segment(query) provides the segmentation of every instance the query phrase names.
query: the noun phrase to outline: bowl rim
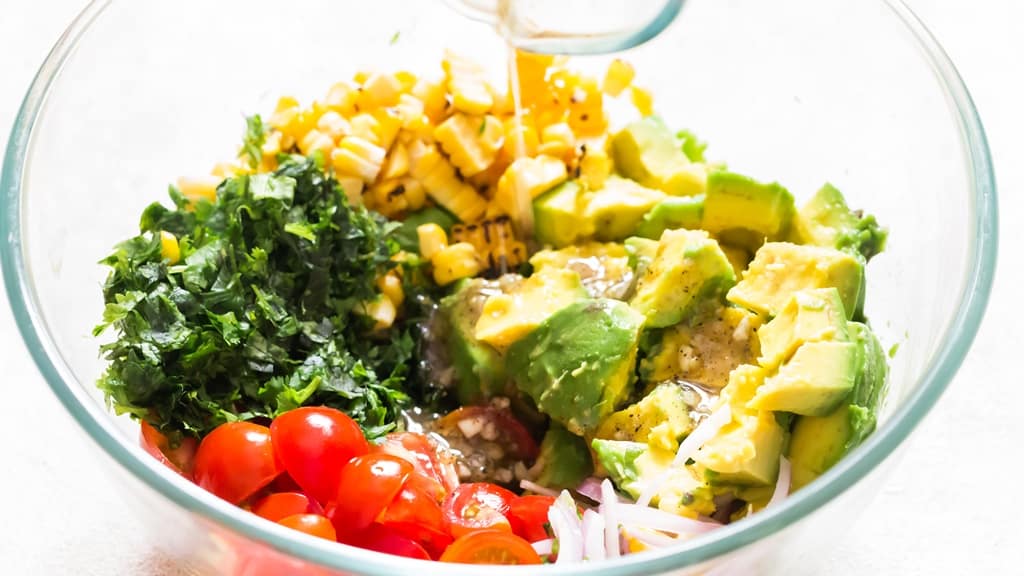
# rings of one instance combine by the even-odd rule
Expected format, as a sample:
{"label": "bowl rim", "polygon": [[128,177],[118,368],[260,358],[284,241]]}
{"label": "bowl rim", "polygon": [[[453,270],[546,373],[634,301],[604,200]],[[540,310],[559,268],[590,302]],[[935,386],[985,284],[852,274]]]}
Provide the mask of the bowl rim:
{"label": "bowl rim", "polygon": [[[945,95],[961,134],[970,193],[968,260],[956,311],[916,388],[870,438],[820,478],[778,506],[674,548],[593,564],[530,567],[530,573],[607,575],[650,574],[695,565],[766,538],[799,521],[851,487],[889,457],[932,408],[955,375],[977,334],[990,294],[995,272],[998,236],[996,185],[989,148],[977,109],[956,68],[930,32],[902,0],[882,0],[917,43]],[[78,383],[60,355],[40,312],[23,248],[21,186],[35,126],[51,85],[84,33],[109,4],[111,0],[92,0],[61,35],[35,76],[14,120],[0,175],[0,193],[5,210],[0,219],[0,257],[6,292],[18,329],[38,369],[65,409],[100,447],[130,473],[170,501],[210,521],[281,552],[328,568],[374,575],[415,572],[427,575],[479,573],[474,567],[411,560],[321,541],[259,519],[208,493],[163,467],[124,437],[109,418]],[[524,574],[516,567],[488,567],[497,574]]]}

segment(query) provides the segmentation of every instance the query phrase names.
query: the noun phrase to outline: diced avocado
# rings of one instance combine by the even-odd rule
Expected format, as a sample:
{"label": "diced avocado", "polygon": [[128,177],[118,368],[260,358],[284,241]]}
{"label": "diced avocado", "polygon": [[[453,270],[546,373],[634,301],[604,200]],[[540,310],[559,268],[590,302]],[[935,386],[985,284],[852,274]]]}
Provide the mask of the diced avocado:
{"label": "diced avocado", "polygon": [[745,176],[725,171],[715,171],[708,175],[706,196],[701,227],[725,242],[756,250],[765,242],[784,239],[788,233],[795,208],[793,197],[787,189],[777,183],[761,183]]}
{"label": "diced avocado", "polygon": [[854,343],[825,341],[821,342],[806,342],[798,348],[790,359],[780,366],[777,372],[767,377],[748,406],[753,409],[788,412],[801,415],[823,416],[833,411],[853,389],[858,369],[858,349]]}
{"label": "diced avocado", "polygon": [[446,329],[447,336],[444,340],[449,361],[454,373],[458,398],[461,404],[476,404],[503,391],[506,382],[504,358],[493,347],[476,339],[473,331],[489,290],[495,289],[494,283],[480,279],[464,281],[456,292],[442,299],[439,310]]}
{"label": "diced avocado", "polygon": [[841,192],[830,184],[826,183],[799,211],[794,219],[791,234],[794,242],[846,250],[859,254],[868,260],[884,250],[888,234],[887,230],[879,225],[874,216],[860,214],[850,210]]}
{"label": "diced avocado", "polygon": [[591,297],[598,298],[604,297],[618,299],[622,299],[632,285],[634,274],[628,250],[623,244],[590,242],[566,247],[559,250],[543,250],[536,253],[529,260],[535,271],[550,267],[575,271],[580,277],[583,285]]}
{"label": "diced avocado", "polygon": [[606,181],[603,188],[592,192],[588,200],[584,217],[592,223],[594,234],[598,240],[621,240],[635,233],[638,226],[646,213],[666,197],[661,191],[645,187],[632,180],[612,175]]}
{"label": "diced avocado", "polygon": [[450,231],[451,226],[459,221],[447,211],[437,207],[428,207],[410,214],[404,219],[399,227],[392,236],[403,250],[414,253],[419,253],[419,243],[417,231],[418,226],[429,223],[434,223],[440,226],[446,233]]}
{"label": "diced avocado", "polygon": [[510,347],[507,354],[507,370],[520,390],[532,398],[540,410],[575,434],[584,435],[593,431],[629,394],[643,317],[624,303],[609,299],[578,301],[560,310],[545,320],[534,330]]}
{"label": "diced avocado", "polygon": [[719,306],[704,311],[689,321],[664,329],[660,340],[646,358],[641,361],[639,373],[643,382],[654,383],[674,379],[679,379],[700,384],[705,388],[720,389],[727,384],[730,372],[739,365],[753,362],[758,354],[758,339],[756,331],[762,320],[757,316],[743,309],[729,306]]}
{"label": "diced avocado", "polygon": [[593,235],[593,221],[585,216],[587,198],[578,182],[574,180],[569,180],[540,196],[533,202],[534,220],[534,232],[537,242],[543,245],[549,245],[559,248],[570,245]]}
{"label": "diced avocado", "polygon": [[802,416],[796,419],[789,448],[789,458],[792,464],[792,488],[796,490],[806,485],[829,469],[846,454],[861,443],[875,429],[878,404],[883,395],[888,368],[884,350],[872,331],[862,323],[850,322],[848,326],[851,339],[858,347],[859,369],[853,391],[846,402],[826,416]]}
{"label": "diced avocado", "polygon": [[721,248],[732,266],[736,275],[737,279],[741,278],[747,268],[752,257],[750,252],[744,248],[742,248],[720,243]]}
{"label": "diced avocado", "polygon": [[806,342],[829,341],[848,341],[846,316],[840,296],[836,289],[832,287],[795,292],[777,316],[758,330],[761,354],[757,362],[767,370],[773,370],[791,357],[796,350]]}
{"label": "diced avocado", "polygon": [[593,474],[594,468],[587,442],[581,437],[573,434],[557,423],[552,423],[541,442],[539,460],[544,464],[536,482],[543,486],[555,489],[575,488],[586,478]]}
{"label": "diced avocado", "polygon": [[763,315],[774,316],[780,312],[794,292],[811,289],[833,287],[838,290],[848,319],[853,315],[859,298],[865,269],[860,258],[835,249],[780,242],[771,242],[765,244],[758,250],[739,283],[730,290],[727,296],[729,301]]}
{"label": "diced avocado", "polygon": [[636,235],[646,238],[658,239],[665,230],[682,228],[689,229],[697,229],[701,226],[704,203],[704,194],[693,196],[670,197],[661,201],[644,215],[636,230]]}
{"label": "diced avocado", "polygon": [[617,440],[627,440],[646,443],[654,448],[672,452],[678,448],[678,444],[693,428],[689,415],[690,406],[687,404],[683,389],[675,383],[665,383],[656,387],[637,403],[614,413],[602,422],[595,432],[595,437]]}
{"label": "diced avocado", "polygon": [[648,187],[658,189],[675,196],[688,196],[704,193],[707,174],[703,164],[690,162],[678,141],[661,120],[655,117],[647,117],[630,124],[614,135],[611,142],[611,149],[614,163],[621,174]]}
{"label": "diced avocado", "polygon": [[655,477],[661,473],[662,467],[656,465],[653,470],[645,471],[642,464],[649,463],[648,459],[637,460],[648,452],[648,445],[644,442],[622,441],[596,438],[591,443],[596,458],[605,472],[618,488],[632,497],[638,498],[643,488],[638,483],[642,477]]}
{"label": "diced avocado", "polygon": [[634,236],[626,239],[623,244],[630,258],[630,263],[633,268],[637,278],[642,276],[656,255],[658,247],[658,241]]}
{"label": "diced avocado", "polygon": [[502,350],[529,333],[548,317],[572,303],[588,297],[577,272],[570,270],[549,267],[536,272],[511,291],[492,295],[485,301],[475,328],[475,338]]}
{"label": "diced avocado", "polygon": [[705,231],[667,230],[661,236],[654,259],[638,279],[636,292],[630,302],[631,306],[645,316],[649,328],[663,327],[675,324],[692,314],[704,303],[717,300],[719,296],[735,284],[735,272],[716,241],[710,239]]}
{"label": "diced avocado", "polygon": [[724,427],[692,457],[695,461],[716,484],[749,485],[769,485],[774,483],[777,476],[781,453],[785,439],[785,432],[771,411],[749,409],[748,402],[765,380],[765,372],[762,368],[750,365],[740,365],[730,375],[729,384],[722,390],[721,399],[729,405],[732,421]]}

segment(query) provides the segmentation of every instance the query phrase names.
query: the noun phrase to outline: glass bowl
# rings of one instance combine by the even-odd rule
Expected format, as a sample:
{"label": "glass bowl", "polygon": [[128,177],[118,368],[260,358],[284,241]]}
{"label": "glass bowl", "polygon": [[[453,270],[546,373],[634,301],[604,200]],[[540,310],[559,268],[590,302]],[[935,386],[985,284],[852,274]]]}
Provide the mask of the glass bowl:
{"label": "glass bowl", "polygon": [[[491,29],[458,17],[439,0],[355,2],[336,0],[191,2],[92,2],[60,38],[30,88],[15,123],[3,165],[1,234],[4,280],[18,326],[44,378],[69,412],[110,458],[102,460],[129,491],[140,529],[151,530],[155,545],[195,572],[221,574],[301,573],[322,574],[475,574],[480,568],[403,560],[314,539],[264,521],[220,500],[166,470],[136,446],[137,426],[109,413],[93,384],[102,367],[90,329],[100,320],[103,268],[96,263],[120,239],[135,234],[139,213],[179,175],[205,174],[214,163],[232,156],[243,129],[243,113],[268,112],[279,94],[294,94],[307,101],[360,69],[437,71],[444,47],[472,56],[497,71],[504,71],[504,45]],[[646,553],[594,565],[486,569],[493,574],[608,574],[789,572],[806,568],[838,537],[879,487],[900,446],[949,384],[975,336],[991,286],[996,252],[996,201],[991,162],[979,117],[956,70],[924,27],[899,0],[852,2],[840,0],[691,0],[665,33],[626,54],[669,125],[690,128],[711,143],[710,156],[756,178],[781,181],[802,200],[827,180],[891,228],[890,248],[869,265],[867,311],[886,346],[893,346],[890,392],[876,433],[828,473],[775,508],[693,540],[677,549]],[[608,57],[578,58],[580,68],[602,70]]]}

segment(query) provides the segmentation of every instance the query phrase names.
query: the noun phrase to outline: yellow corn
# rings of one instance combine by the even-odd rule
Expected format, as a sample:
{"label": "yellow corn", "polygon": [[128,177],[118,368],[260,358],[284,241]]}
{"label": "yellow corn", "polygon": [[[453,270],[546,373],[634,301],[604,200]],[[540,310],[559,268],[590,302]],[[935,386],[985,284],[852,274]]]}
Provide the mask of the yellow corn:
{"label": "yellow corn", "polygon": [[487,201],[472,186],[459,179],[454,166],[440,154],[435,145],[421,142],[414,142],[409,145],[410,161],[410,172],[413,177],[420,181],[426,193],[436,202],[464,222],[478,221],[487,209]]}
{"label": "yellow corn", "polygon": [[503,127],[501,121],[491,114],[483,117],[455,113],[434,130],[434,136],[463,176],[469,177],[483,171],[494,162],[503,143]]}
{"label": "yellow corn", "polygon": [[595,139],[582,143],[580,147],[582,154],[578,164],[578,178],[589,190],[597,190],[603,188],[605,181],[611,173],[613,166],[612,160],[606,149],[607,138]]}
{"label": "yellow corn", "polygon": [[400,81],[390,74],[372,73],[363,82],[356,100],[357,107],[361,110],[372,110],[376,108],[397,105],[402,89]]}
{"label": "yellow corn", "polygon": [[389,273],[382,276],[377,280],[377,286],[381,293],[390,300],[396,307],[400,307],[404,301],[404,292],[401,280],[397,274]]}
{"label": "yellow corn", "polygon": [[341,138],[352,133],[352,127],[348,120],[335,110],[329,110],[320,116],[317,123],[317,130],[326,135],[336,142]]}
{"label": "yellow corn", "polygon": [[377,123],[375,131],[377,138],[377,143],[382,147],[389,150],[402,126],[402,120],[396,108],[387,108],[374,111],[373,116]]}
{"label": "yellow corn", "polygon": [[642,116],[648,116],[654,114],[653,105],[653,97],[650,92],[644,89],[633,86],[631,88],[631,99],[634,106]]}
{"label": "yellow corn", "polygon": [[633,66],[624,60],[618,59],[614,59],[607,68],[602,87],[603,91],[610,96],[617,97],[632,83],[635,73]]}
{"label": "yellow corn", "polygon": [[447,285],[457,280],[477,275],[482,269],[482,265],[472,244],[466,243],[456,243],[434,254],[431,260],[434,278],[439,285]]}
{"label": "yellow corn", "polygon": [[224,179],[233,177],[246,172],[248,170],[236,162],[221,162],[216,164],[211,171],[211,175],[219,179]]}
{"label": "yellow corn", "polygon": [[183,196],[192,201],[196,201],[200,199],[204,199],[212,202],[216,202],[216,189],[222,179],[210,174],[209,176],[191,177],[180,177],[177,181],[177,187]]}
{"label": "yellow corn", "polygon": [[363,181],[369,183],[375,180],[381,169],[386,153],[384,149],[364,139],[354,136],[346,136],[331,153],[332,165],[337,173],[344,175],[360,177]]}
{"label": "yellow corn", "polygon": [[519,198],[524,195],[532,200],[544,192],[565,181],[568,176],[565,165],[561,160],[547,156],[542,155],[535,158],[520,158],[511,164],[499,181],[494,200],[501,212],[519,220]]}
{"label": "yellow corn", "polygon": [[174,234],[166,231],[160,231],[161,249],[161,255],[162,259],[166,260],[169,265],[174,265],[180,261],[180,247],[177,239]]}
{"label": "yellow corn", "polygon": [[409,156],[407,146],[401,142],[396,142],[392,147],[386,158],[379,177],[383,180],[395,179],[406,175],[409,171]]}
{"label": "yellow corn", "polygon": [[566,159],[572,156],[575,146],[575,136],[569,124],[564,122],[547,126],[543,129],[541,137],[541,144],[538,150],[539,153],[558,158]]}
{"label": "yellow corn", "polygon": [[311,154],[315,151],[321,151],[324,155],[329,155],[335,144],[334,139],[316,129],[312,129],[304,136],[299,141],[299,149],[305,155]]}
{"label": "yellow corn", "polygon": [[362,195],[365,187],[365,183],[361,178],[350,176],[338,176],[335,178],[345,194],[350,206],[359,206],[363,204],[363,199]]}
{"label": "yellow corn", "polygon": [[355,115],[350,119],[351,135],[358,137],[378,145],[380,144],[378,133],[380,129],[379,122],[376,117],[368,113],[360,113]]}
{"label": "yellow corn", "polygon": [[405,212],[408,208],[408,203],[404,193],[404,188],[399,180],[387,180],[376,183],[370,188],[369,192],[372,196],[374,209],[389,218],[393,218]]}
{"label": "yellow corn", "polygon": [[349,82],[343,81],[335,84],[329,89],[324,101],[324,105],[329,109],[345,117],[355,114],[356,99],[358,95],[357,89]]}
{"label": "yellow corn", "polygon": [[422,101],[424,106],[423,114],[426,114],[432,123],[437,123],[444,119],[447,109],[447,96],[444,83],[420,79],[414,86],[412,90],[412,95]]}
{"label": "yellow corn", "polygon": [[419,181],[412,178],[402,178],[402,184],[409,211],[414,211],[418,210],[424,206],[426,199],[426,193],[422,185]]}
{"label": "yellow corn", "polygon": [[382,295],[371,301],[362,303],[356,310],[376,322],[372,330],[382,330],[388,328],[393,324],[397,314],[396,306],[390,299]]}
{"label": "yellow corn", "polygon": [[417,81],[417,77],[413,73],[406,71],[397,71],[394,75],[400,86],[400,90],[403,94],[407,94],[411,92]]}
{"label": "yellow corn", "polygon": [[264,158],[271,157],[276,157],[276,155],[282,151],[282,134],[277,131],[273,131],[265,137],[265,141],[261,148],[261,153]]}
{"label": "yellow corn", "polygon": [[402,94],[399,99],[396,109],[401,120],[402,127],[408,129],[417,122],[423,122],[425,111],[425,106],[423,101],[415,96],[408,94]]}
{"label": "yellow corn", "polygon": [[447,51],[441,65],[445,71],[447,88],[452,97],[452,107],[456,110],[475,115],[482,115],[488,112],[493,106],[493,95],[486,82],[483,69],[476,63]]}
{"label": "yellow corn", "polygon": [[506,216],[500,216],[496,218],[487,219],[475,224],[457,224],[451,228],[451,238],[453,242],[460,243],[465,242],[473,245],[486,268],[499,273],[503,273],[524,263],[527,257],[525,244],[517,239],[511,220]]}
{"label": "yellow corn", "polygon": [[[503,145],[503,153],[510,161],[518,158],[521,152],[523,156],[535,156],[540,143],[537,131],[530,118],[524,117],[520,123],[513,117],[505,120],[504,127],[505,137]],[[522,151],[518,149],[522,145]]]}
{"label": "yellow corn", "polygon": [[431,259],[432,257],[448,247],[448,239],[444,229],[435,223],[430,223],[417,226],[417,234],[421,256],[427,259]]}

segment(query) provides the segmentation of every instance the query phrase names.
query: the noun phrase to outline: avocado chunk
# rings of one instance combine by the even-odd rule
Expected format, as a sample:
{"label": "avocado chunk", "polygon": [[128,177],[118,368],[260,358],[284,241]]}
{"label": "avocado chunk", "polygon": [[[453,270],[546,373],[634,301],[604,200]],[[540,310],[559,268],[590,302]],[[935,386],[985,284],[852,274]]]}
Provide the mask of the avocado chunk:
{"label": "avocado chunk", "polygon": [[547,267],[536,272],[517,287],[507,292],[492,295],[485,301],[475,328],[475,338],[503,350],[532,331],[544,320],[559,310],[576,301],[587,298],[587,294],[577,273],[571,270]]}
{"label": "avocado chunk", "polygon": [[611,148],[614,163],[621,174],[645,186],[657,189],[674,196],[689,196],[704,193],[707,174],[704,164],[690,162],[678,141],[661,120],[655,117],[646,117],[628,125],[612,137]]}
{"label": "avocado chunk", "polygon": [[595,438],[591,444],[596,459],[608,476],[618,488],[635,499],[642,493],[642,487],[639,483],[642,476],[652,478],[660,474],[662,467],[656,467],[645,474],[643,464],[649,464],[649,459],[637,460],[648,452],[648,445],[644,442],[614,440]]}
{"label": "avocado chunk", "polygon": [[414,253],[420,253],[417,227],[424,224],[434,223],[440,226],[446,233],[450,232],[451,226],[458,223],[457,219],[449,213],[439,207],[428,207],[410,214],[404,219],[399,227],[392,236],[403,250]]}
{"label": "avocado chunk", "polygon": [[543,250],[536,253],[529,260],[535,272],[549,267],[554,268],[571,270],[579,274],[582,284],[591,297],[622,299],[626,294],[633,283],[634,275],[629,253],[623,244],[590,242],[566,247],[559,250]]}
{"label": "avocado chunk", "polygon": [[789,359],[798,348],[807,342],[830,341],[848,341],[846,316],[838,290],[832,287],[797,292],[793,294],[777,316],[758,330],[761,354],[757,362],[767,370],[772,370]]}
{"label": "avocado chunk", "polygon": [[639,278],[643,275],[656,255],[658,246],[658,241],[634,236],[626,239],[623,243],[624,247],[628,254],[630,264],[634,270],[635,277]]}
{"label": "avocado chunk", "polygon": [[807,342],[800,346],[789,360],[780,366],[777,372],[767,377],[748,406],[754,409],[787,412],[801,415],[822,416],[834,410],[853,389],[857,372],[858,353],[855,344],[848,342],[825,341],[821,342]]}
{"label": "avocado chunk", "polygon": [[729,383],[722,391],[721,397],[723,402],[728,403],[732,418],[731,422],[725,426],[692,457],[713,484],[746,485],[770,485],[775,483],[786,433],[772,412],[750,408],[748,403],[765,380],[765,372],[762,368],[751,365],[740,365],[730,374]]}
{"label": "avocado chunk", "polygon": [[503,391],[506,381],[504,360],[495,348],[475,338],[475,326],[489,292],[498,290],[498,282],[475,279],[460,284],[458,290],[440,301],[439,314],[447,336],[444,340],[447,356],[453,371],[458,400],[463,404],[477,404]]}
{"label": "avocado chunk", "polygon": [[652,383],[676,379],[697,383],[708,389],[717,390],[726,386],[731,371],[740,365],[753,362],[758,354],[758,337],[756,331],[761,322],[761,318],[744,309],[728,306],[718,306],[704,311],[690,320],[665,329],[649,354],[640,363],[639,375],[643,382]]}
{"label": "avocado chunk", "polygon": [[583,189],[577,181],[569,180],[540,196],[533,202],[534,222],[534,232],[537,242],[543,245],[549,245],[559,248],[571,245],[594,234],[593,221],[585,215],[587,196],[583,193]]}
{"label": "avocado chunk", "polygon": [[595,437],[617,440],[627,440],[646,443],[652,447],[671,452],[677,450],[679,441],[691,432],[693,426],[689,414],[690,407],[682,388],[674,383],[664,383],[656,387],[638,402],[614,413],[602,422],[595,432]]}
{"label": "avocado chunk", "polygon": [[553,314],[531,332],[508,349],[507,358],[508,372],[520,390],[534,400],[539,410],[577,435],[589,434],[616,409],[628,394],[633,372],[643,317],[624,303],[609,298],[575,302]]}
{"label": "avocado chunk", "polygon": [[885,352],[873,332],[864,324],[851,322],[847,325],[851,340],[857,346],[859,367],[854,388],[846,401],[832,412],[824,416],[801,416],[796,419],[789,448],[789,458],[792,464],[792,488],[796,490],[806,485],[825,472],[872,433],[876,424],[876,415],[879,403],[884,394],[888,369]]}
{"label": "avocado chunk", "polygon": [[630,302],[631,306],[646,317],[648,328],[671,326],[691,315],[704,303],[717,300],[723,293],[735,284],[735,272],[716,241],[710,239],[705,231],[669,230],[662,234],[653,260],[638,279],[636,292]]}
{"label": "avocado chunk", "polygon": [[715,171],[708,175],[706,196],[701,227],[718,237],[721,241],[756,250],[766,241],[786,239],[795,210],[793,197],[787,189],[777,183],[761,183],[746,176],[724,171]]}
{"label": "avocado chunk", "polygon": [[850,210],[841,192],[830,184],[826,183],[797,213],[794,219],[791,234],[794,242],[838,249],[861,255],[867,261],[884,250],[888,234],[887,230],[879,225],[874,216],[860,214]]}
{"label": "avocado chunk", "polygon": [[682,228],[689,229],[699,229],[702,221],[705,195],[701,194],[694,196],[670,197],[659,202],[644,215],[636,230],[636,235],[645,238],[658,239],[665,230]]}
{"label": "avocado chunk", "polygon": [[543,466],[536,480],[539,485],[555,489],[575,488],[586,478],[592,475],[594,470],[591,454],[586,441],[581,437],[573,434],[557,423],[552,423],[545,434],[540,446],[539,458]]}
{"label": "avocado chunk", "polygon": [[742,248],[719,243],[722,249],[733,268],[737,278],[741,278],[743,274],[746,270],[752,258],[751,253],[744,248]]}
{"label": "avocado chunk", "polygon": [[862,287],[864,272],[862,259],[835,249],[780,242],[768,242],[760,248],[744,274],[742,280],[729,291],[727,297],[729,301],[763,315],[774,316],[779,314],[794,292],[811,289],[832,287],[838,290],[848,320],[854,314]]}
{"label": "avocado chunk", "polygon": [[584,217],[592,223],[594,234],[598,240],[621,240],[634,234],[645,214],[666,197],[661,191],[645,187],[632,180],[613,175],[605,181],[604,187],[591,193],[588,200]]}

